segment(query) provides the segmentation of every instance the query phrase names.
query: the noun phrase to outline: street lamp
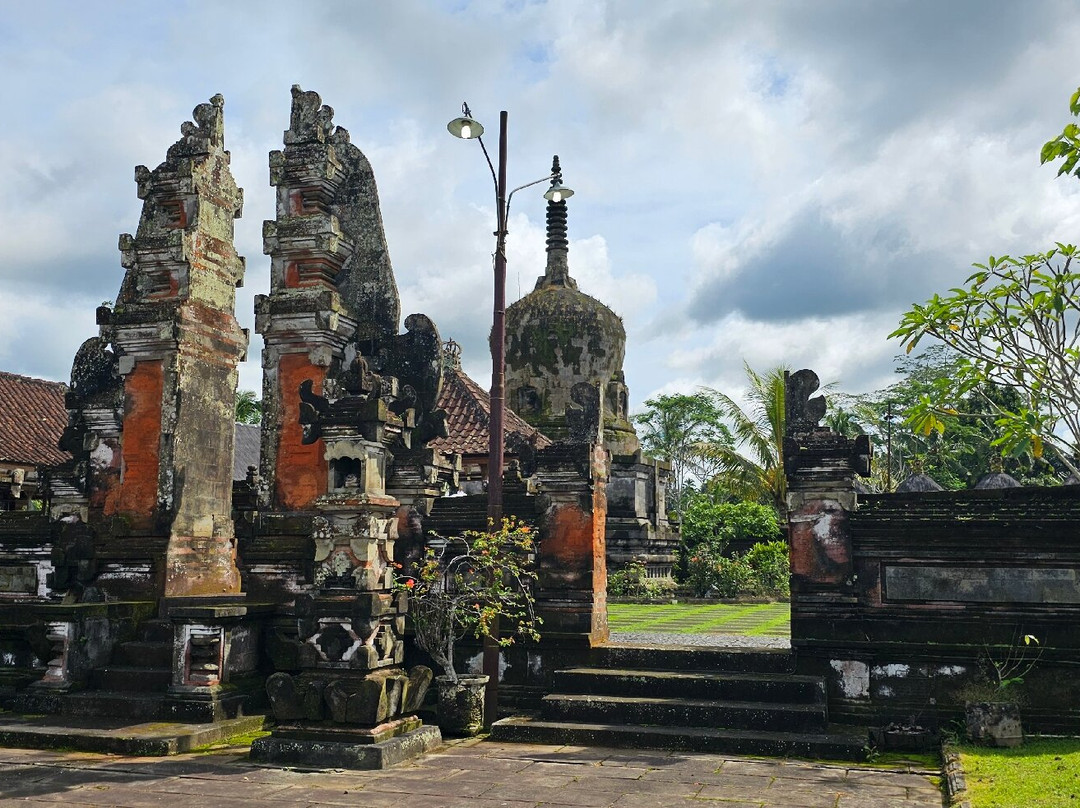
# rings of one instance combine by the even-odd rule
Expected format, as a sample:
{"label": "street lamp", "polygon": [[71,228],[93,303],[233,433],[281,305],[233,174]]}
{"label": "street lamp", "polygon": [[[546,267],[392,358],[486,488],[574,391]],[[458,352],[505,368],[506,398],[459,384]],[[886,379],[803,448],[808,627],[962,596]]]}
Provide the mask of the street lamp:
{"label": "street lamp", "polygon": [[492,175],[495,188],[497,213],[496,246],[494,257],[494,300],[491,344],[492,358],[492,380],[490,394],[489,452],[488,461],[488,520],[493,530],[498,530],[502,520],[502,494],[504,455],[505,371],[505,292],[506,266],[505,243],[509,210],[513,194],[520,190],[545,182],[554,181],[543,197],[553,203],[564,200],[575,194],[573,190],[562,185],[560,178],[552,174],[517,187],[506,194],[507,135],[507,111],[500,112],[498,171],[493,164],[482,139],[484,126],[473,118],[467,103],[462,103],[462,115],[449,122],[446,127],[452,135],[464,139],[476,139],[480,144]]}
{"label": "street lamp", "polygon": [[[452,135],[464,139],[476,139],[480,144],[494,181],[496,198],[497,220],[495,235],[493,324],[491,337],[492,375],[490,399],[488,474],[488,519],[491,530],[500,530],[502,520],[504,445],[505,381],[505,292],[506,270],[505,242],[510,202],[514,193],[525,188],[552,180],[552,186],[544,195],[549,201],[558,202],[574,194],[573,190],[563,186],[556,175],[551,174],[506,192],[507,136],[507,111],[500,111],[499,155],[497,173],[482,139],[484,126],[474,119],[467,103],[462,103],[462,115],[449,122],[447,128]],[[499,647],[493,640],[485,636],[483,654],[483,673],[489,677],[485,693],[485,724],[490,726],[497,717],[499,661]],[[499,628],[497,619],[492,627],[492,634],[498,635]]]}

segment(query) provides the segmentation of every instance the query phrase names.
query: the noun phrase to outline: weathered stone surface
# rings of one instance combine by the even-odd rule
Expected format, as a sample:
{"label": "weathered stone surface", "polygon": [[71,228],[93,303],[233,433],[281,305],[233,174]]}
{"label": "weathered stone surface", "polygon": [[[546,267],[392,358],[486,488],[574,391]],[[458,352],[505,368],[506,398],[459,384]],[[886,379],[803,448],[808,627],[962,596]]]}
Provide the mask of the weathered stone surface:
{"label": "weathered stone surface", "polygon": [[366,726],[371,726],[384,722],[392,713],[392,708],[387,677],[377,676],[365,678],[349,699],[345,716],[345,722]]}
{"label": "weathered stone surface", "polygon": [[[52,473],[53,515],[87,522],[100,536],[112,535],[118,519],[140,534],[160,536],[170,542],[163,558],[158,545],[141,559],[130,543],[122,553],[133,567],[153,565],[166,573],[159,578],[142,571],[141,592],[131,576],[97,579],[92,591],[104,597],[156,596],[163,593],[171,596],[235,594],[240,588],[231,514],[234,397],[238,365],[248,343],[234,316],[235,289],[243,280],[244,263],[233,247],[233,220],[241,214],[243,197],[229,170],[229,155],[224,148],[223,98],[219,95],[196,107],[164,161],[154,169],[137,166],[135,176],[143,206],[136,234],[120,236],[121,263],[127,269],[114,305],[98,308],[99,336],[85,341],[74,358],[68,397],[69,425],[62,438],[74,460]],[[53,576],[58,588],[78,584],[80,596],[91,580],[72,571],[66,548],[62,563],[68,569]],[[115,552],[106,541],[102,550],[106,558]]]}
{"label": "weathered stone surface", "polygon": [[403,715],[412,713],[420,709],[433,678],[433,672],[428,666],[416,665],[409,672],[408,680],[405,690],[405,696],[401,711]]}
{"label": "weathered stone surface", "polygon": [[885,600],[951,601],[993,603],[1080,604],[1080,571],[1074,568],[1027,568],[1015,566],[989,567],[978,567],[894,565],[885,566]]}
{"label": "weathered stone surface", "polygon": [[266,687],[275,719],[279,721],[297,720],[305,717],[306,711],[292,676],[283,672],[273,673],[267,680]]}
{"label": "weathered stone surface", "polygon": [[[629,416],[622,366],[625,352],[625,331],[620,318],[599,301],[579,291],[575,280],[569,275],[566,230],[566,200],[547,204],[547,264],[544,275],[538,279],[534,291],[509,306],[506,312],[506,385],[508,405],[521,417],[553,439],[566,438],[568,426],[564,417],[569,409],[582,405],[571,395],[575,385],[583,383],[601,389],[609,400],[605,409],[605,437],[613,454],[630,455],[639,447]],[[553,177],[562,181],[557,156],[553,166]]]}

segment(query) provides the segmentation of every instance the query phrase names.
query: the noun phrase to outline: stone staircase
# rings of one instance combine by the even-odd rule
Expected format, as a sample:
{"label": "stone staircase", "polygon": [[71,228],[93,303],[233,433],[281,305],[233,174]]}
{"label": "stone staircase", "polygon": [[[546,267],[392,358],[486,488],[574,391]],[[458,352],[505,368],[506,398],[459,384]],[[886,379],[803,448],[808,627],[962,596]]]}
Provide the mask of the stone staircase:
{"label": "stone staircase", "polygon": [[119,643],[114,648],[109,665],[91,671],[88,690],[69,694],[62,699],[60,715],[94,718],[136,719],[146,721],[174,720],[167,709],[166,692],[171,682],[172,626],[168,621],[154,619],[143,621],[139,626],[136,640]]}
{"label": "stone staircase", "polygon": [[794,653],[788,650],[697,648],[651,648],[613,645],[594,649],[592,666],[556,671],[554,692],[544,697],[539,715],[503,719],[493,724],[491,736],[494,740],[640,748],[660,748],[687,751],[854,760],[865,759],[868,737],[866,728],[828,724],[825,683],[820,677],[794,674]]}

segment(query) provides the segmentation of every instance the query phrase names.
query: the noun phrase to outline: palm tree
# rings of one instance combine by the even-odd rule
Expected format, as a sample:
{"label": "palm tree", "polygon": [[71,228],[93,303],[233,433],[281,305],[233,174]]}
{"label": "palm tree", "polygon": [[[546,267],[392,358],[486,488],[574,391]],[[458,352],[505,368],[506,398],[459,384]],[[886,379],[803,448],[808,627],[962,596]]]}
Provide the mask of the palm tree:
{"label": "palm tree", "polygon": [[708,482],[708,486],[724,489],[737,498],[770,503],[782,514],[786,513],[786,481],[783,465],[783,445],[785,418],[785,366],[778,366],[763,373],[756,372],[747,364],[743,364],[749,385],[746,397],[750,406],[747,412],[731,397],[718,391],[706,388],[723,414],[735,439],[734,445],[715,443],[698,445],[698,451],[716,464],[717,471]]}
{"label": "palm tree", "polygon": [[237,390],[235,397],[235,422],[246,424],[257,424],[261,422],[262,412],[261,402],[257,397],[255,392],[250,390]]}

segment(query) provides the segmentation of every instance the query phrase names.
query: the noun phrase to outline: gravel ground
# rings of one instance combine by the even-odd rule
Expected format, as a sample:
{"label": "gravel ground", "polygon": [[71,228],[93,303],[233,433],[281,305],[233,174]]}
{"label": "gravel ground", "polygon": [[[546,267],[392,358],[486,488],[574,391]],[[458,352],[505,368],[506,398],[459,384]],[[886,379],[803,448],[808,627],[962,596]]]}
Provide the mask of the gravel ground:
{"label": "gravel ground", "polygon": [[720,634],[701,634],[637,631],[633,632],[611,631],[609,640],[610,644],[641,646],[678,646],[709,647],[790,649],[790,639],[783,637],[753,636]]}

